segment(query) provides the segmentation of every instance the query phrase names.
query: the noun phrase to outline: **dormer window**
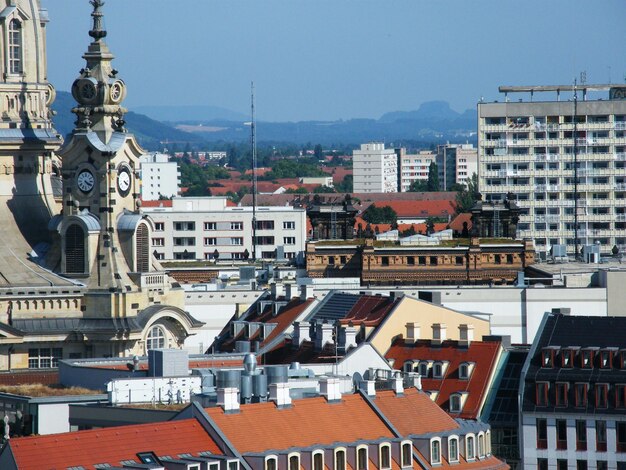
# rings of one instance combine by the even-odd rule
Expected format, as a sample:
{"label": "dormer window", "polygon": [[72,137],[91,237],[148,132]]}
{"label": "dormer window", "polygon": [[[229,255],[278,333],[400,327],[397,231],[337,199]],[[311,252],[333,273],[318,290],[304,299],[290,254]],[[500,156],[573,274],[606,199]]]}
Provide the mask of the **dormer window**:
{"label": "dormer window", "polygon": [[614,352],[605,350],[600,352],[600,368],[605,369],[610,369],[612,366],[613,353]]}
{"label": "dormer window", "polygon": [[452,413],[459,413],[461,410],[461,395],[459,394],[453,394],[451,395],[450,396],[450,402],[449,411]]}
{"label": "dormer window", "polygon": [[562,367],[566,368],[570,368],[574,366],[573,365],[574,351],[570,349],[564,349],[561,354],[562,366]]}
{"label": "dormer window", "polygon": [[312,455],[312,470],[324,470],[324,456],[323,451],[315,451]]}
{"label": "dormer window", "polygon": [[22,43],[22,25],[20,21],[16,19],[12,19],[9,24],[8,37],[8,68],[9,74],[16,75],[21,74],[23,70],[22,65],[22,52],[23,48]]}
{"label": "dormer window", "polygon": [[431,440],[431,448],[430,463],[433,464],[441,464],[441,441],[437,438],[435,438]]}
{"label": "dormer window", "polygon": [[391,446],[388,444],[382,444],[379,449],[379,470],[387,470],[391,469]]}
{"label": "dormer window", "polygon": [[428,377],[428,362],[424,361],[421,361],[419,365],[419,372],[420,376],[424,377]]}
{"label": "dormer window", "polygon": [[473,435],[467,435],[466,438],[466,451],[465,456],[466,460],[470,461],[475,459],[475,440]]}
{"label": "dormer window", "polygon": [[448,461],[451,463],[458,462],[459,460],[459,454],[458,437],[454,436],[449,438],[448,443]]}
{"label": "dormer window", "polygon": [[619,356],[620,360],[620,368],[622,369],[626,369],[626,350],[620,350]]}
{"label": "dormer window", "polygon": [[[341,448],[343,449],[337,449],[335,452],[334,459],[335,467],[334,465],[334,470],[346,470],[346,453],[345,449]],[[298,470],[300,470],[299,468],[298,466]]]}
{"label": "dormer window", "polygon": [[362,447],[358,447],[356,452],[357,454],[357,470],[368,470],[368,451],[367,447],[363,446]]}
{"label": "dormer window", "polygon": [[547,348],[542,351],[542,364],[541,362],[542,367],[551,368],[554,366],[554,353],[555,353],[554,349]]}
{"label": "dormer window", "polygon": [[480,433],[478,437],[478,454],[479,458],[484,458],[485,454],[484,438],[484,434]]}
{"label": "dormer window", "polygon": [[288,456],[288,462],[289,470],[300,470],[300,458],[299,454],[292,454]]}
{"label": "dormer window", "polygon": [[409,440],[409,442],[403,442],[401,446],[401,465],[403,468],[408,467],[412,467],[412,444]]}
{"label": "dormer window", "polygon": [[433,366],[433,378],[439,379],[443,378],[443,364],[440,362],[435,362]]}
{"label": "dormer window", "polygon": [[469,377],[469,367],[467,363],[461,363],[459,367],[459,379],[467,380]]}
{"label": "dormer window", "polygon": [[581,351],[581,367],[584,368],[593,368],[593,351],[588,349]]}
{"label": "dormer window", "polygon": [[265,460],[265,470],[278,470],[278,463],[277,465],[278,460],[276,456],[267,456]]}

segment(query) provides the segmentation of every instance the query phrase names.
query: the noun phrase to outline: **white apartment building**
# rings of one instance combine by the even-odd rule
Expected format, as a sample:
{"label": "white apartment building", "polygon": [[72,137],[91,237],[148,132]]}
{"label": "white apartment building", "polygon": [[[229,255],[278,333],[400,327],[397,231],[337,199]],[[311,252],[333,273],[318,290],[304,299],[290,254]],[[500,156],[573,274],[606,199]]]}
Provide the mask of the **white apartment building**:
{"label": "white apartment building", "polygon": [[474,173],[478,174],[478,150],[471,144],[446,144],[437,146],[437,163],[438,167],[440,188],[443,190],[449,190],[455,184],[466,184],[466,182]]}
{"label": "white apartment building", "polygon": [[371,143],[361,144],[360,150],[353,150],[353,189],[355,193],[377,193],[398,192],[398,168],[397,157],[394,149],[386,149],[384,143],[380,143],[370,142]]}
{"label": "white apartment building", "polygon": [[406,148],[400,148],[395,150],[397,156],[400,169],[399,173],[400,177],[399,192],[408,192],[412,183],[416,181],[428,181],[430,164],[437,161],[435,152],[424,150],[420,151],[416,154],[406,154]]}
{"label": "white apartment building", "polygon": [[[253,250],[253,207],[228,207],[227,197],[189,197],[187,198],[174,198],[169,205],[158,207],[143,207],[142,212],[150,216],[154,224],[151,243],[151,250],[159,260],[207,260],[215,258],[216,251],[220,260],[252,258]],[[256,207],[256,259],[289,259],[302,260],[306,241],[306,212],[304,208],[284,207]]]}
{"label": "white apartment building", "polygon": [[180,185],[180,173],[178,167],[178,162],[169,162],[169,155],[161,153],[151,153],[140,157],[141,167],[140,166],[141,175],[141,198],[145,201],[158,200],[160,196],[169,198],[179,195]]}
{"label": "white apartment building", "polygon": [[[556,94],[556,101],[529,101],[478,104],[479,188],[485,200],[503,200],[508,192],[515,194],[522,213],[518,226],[518,237],[533,237],[538,252],[548,253],[552,245],[566,245],[568,254],[572,254],[586,245],[600,244],[602,253],[609,253],[615,244],[623,253],[626,248],[626,98],[626,85],[583,85],[577,87],[575,100],[574,86],[499,87],[503,93],[530,93],[531,100],[538,93],[550,92]],[[608,91],[608,99],[587,100],[587,93]],[[566,101],[560,101],[561,93],[566,93]]]}

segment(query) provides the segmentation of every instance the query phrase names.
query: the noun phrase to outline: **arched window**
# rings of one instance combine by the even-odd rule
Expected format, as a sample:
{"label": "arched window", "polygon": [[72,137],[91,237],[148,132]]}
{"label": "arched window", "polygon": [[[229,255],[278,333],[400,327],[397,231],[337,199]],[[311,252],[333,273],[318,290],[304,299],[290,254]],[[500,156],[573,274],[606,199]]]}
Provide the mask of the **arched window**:
{"label": "arched window", "polygon": [[451,462],[458,462],[459,460],[458,438],[456,437],[450,437],[448,441],[448,461]]}
{"label": "arched window", "polygon": [[381,444],[379,451],[379,470],[386,470],[391,469],[391,448],[389,444]]}
{"label": "arched window", "polygon": [[334,461],[335,459],[334,466],[334,470],[346,470],[346,453],[345,449],[337,449],[335,452]]}
{"label": "arched window", "polygon": [[65,272],[72,274],[84,274],[85,268],[85,233],[82,227],[77,224],[73,224],[68,227],[65,236]]}
{"label": "arched window", "polygon": [[146,350],[159,349],[165,347],[165,339],[166,339],[164,330],[159,326],[153,326],[150,330],[146,339]]}
{"label": "arched window", "polygon": [[265,461],[265,470],[278,470],[277,460],[277,456],[268,456]]}
{"label": "arched window", "polygon": [[491,453],[491,434],[489,430],[487,430],[485,436],[485,451],[486,455],[490,455]]}
{"label": "arched window", "polygon": [[404,442],[402,443],[401,452],[401,466],[404,467],[411,467],[412,465],[412,443],[410,442]]}
{"label": "arched window", "polygon": [[484,447],[484,434],[480,433],[478,437],[478,455],[481,459],[482,458],[485,456]]}
{"label": "arched window", "polygon": [[8,53],[9,64],[8,69],[10,74],[18,75],[22,73],[22,24],[16,19],[14,19],[9,22]]}
{"label": "arched window", "polygon": [[453,394],[451,395],[450,396],[449,407],[449,411],[453,413],[457,413],[461,411],[461,396],[458,394]]}
{"label": "arched window", "polygon": [[469,367],[467,363],[462,363],[459,367],[459,378],[462,379],[468,379],[469,377]]}
{"label": "arched window", "polygon": [[474,436],[469,434],[466,438],[466,460],[474,460],[475,458],[475,443]]}
{"label": "arched window", "polygon": [[149,232],[147,225],[143,223],[140,223],[137,228],[136,233],[136,260],[137,272],[149,272],[150,268],[150,255]]}
{"label": "arched window", "polygon": [[357,470],[368,470],[368,452],[367,447],[361,447],[357,448]]}
{"label": "arched window", "polygon": [[324,470],[324,455],[322,451],[318,451],[312,454],[312,469],[315,470]]}
{"label": "arched window", "polygon": [[289,469],[290,470],[300,470],[300,458],[298,454],[293,454],[288,457]]}
{"label": "arched window", "polygon": [[431,442],[431,456],[430,460],[431,464],[437,464],[441,463],[441,442],[437,439],[433,439]]}
{"label": "arched window", "polygon": [[422,377],[427,378],[428,376],[428,363],[426,362],[421,362],[419,365],[419,373]]}

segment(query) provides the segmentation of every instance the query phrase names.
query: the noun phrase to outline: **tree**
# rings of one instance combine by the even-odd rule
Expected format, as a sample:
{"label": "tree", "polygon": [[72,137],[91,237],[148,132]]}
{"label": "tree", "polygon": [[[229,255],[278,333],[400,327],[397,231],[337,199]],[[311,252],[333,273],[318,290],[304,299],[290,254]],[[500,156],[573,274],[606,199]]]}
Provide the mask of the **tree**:
{"label": "tree", "polygon": [[314,155],[317,160],[321,160],[324,157],[322,145],[318,144],[314,146]]}
{"label": "tree", "polygon": [[341,182],[335,185],[335,190],[336,188],[337,192],[344,193],[352,193],[353,191],[353,175],[347,174]]}
{"label": "tree", "polygon": [[431,162],[429,167],[429,171],[427,185],[427,190],[433,192],[440,191],[439,179],[438,172],[438,167],[435,162]]}
{"label": "tree", "polygon": [[457,193],[456,197],[457,213],[469,212],[479,199],[480,201],[480,194],[478,191],[478,177],[476,173],[473,173],[471,177],[466,181],[466,185],[459,191]]}
{"label": "tree", "polygon": [[362,215],[362,218],[367,222],[373,224],[378,224],[382,223],[391,224],[397,221],[397,214],[390,206],[386,206],[379,208],[372,204],[367,209]]}
{"label": "tree", "polygon": [[428,191],[428,182],[423,180],[414,180],[410,185],[408,189],[408,192],[423,192]]}
{"label": "tree", "polygon": [[319,185],[321,186],[318,186],[313,189],[313,193],[332,193],[336,192],[334,188],[323,185]]}

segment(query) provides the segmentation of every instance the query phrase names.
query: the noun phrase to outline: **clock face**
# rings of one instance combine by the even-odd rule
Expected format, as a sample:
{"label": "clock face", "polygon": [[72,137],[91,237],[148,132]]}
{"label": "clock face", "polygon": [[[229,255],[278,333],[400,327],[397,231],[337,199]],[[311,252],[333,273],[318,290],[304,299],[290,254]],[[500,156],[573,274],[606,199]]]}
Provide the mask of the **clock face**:
{"label": "clock face", "polygon": [[93,174],[88,170],[83,170],[78,174],[77,181],[77,185],[80,190],[85,193],[90,192],[93,188],[95,184],[95,179]]}
{"label": "clock face", "polygon": [[118,173],[117,182],[119,191],[123,196],[127,195],[130,189],[131,183],[131,178],[130,173],[127,168],[122,168]]}

